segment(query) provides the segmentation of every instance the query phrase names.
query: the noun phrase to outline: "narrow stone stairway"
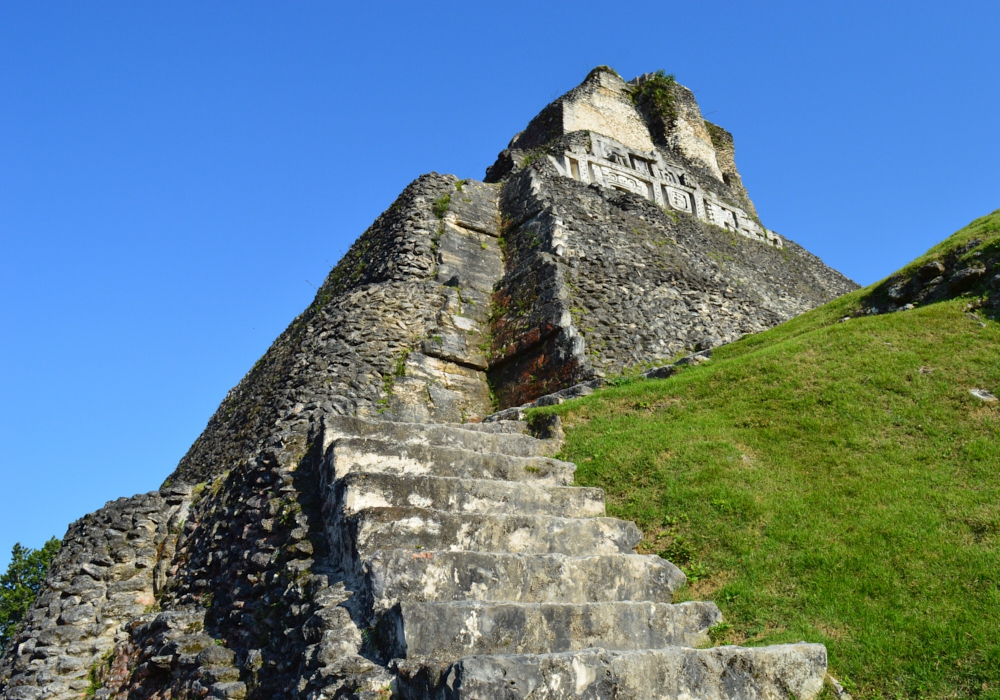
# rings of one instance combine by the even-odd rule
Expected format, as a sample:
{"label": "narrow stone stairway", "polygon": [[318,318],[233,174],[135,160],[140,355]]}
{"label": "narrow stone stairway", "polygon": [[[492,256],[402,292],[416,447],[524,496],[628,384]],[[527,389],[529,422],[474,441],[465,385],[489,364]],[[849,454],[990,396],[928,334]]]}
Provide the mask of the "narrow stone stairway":
{"label": "narrow stone stairway", "polygon": [[707,698],[813,698],[821,691],[826,673],[826,651],[822,645],[804,643],[761,648],[709,647],[708,629],[722,620],[714,602],[671,603],[673,592],[686,581],[680,569],[656,556],[633,553],[642,535],[633,523],[606,517],[603,490],[572,486],[575,465],[551,457],[559,445],[526,435],[524,423],[513,421],[471,425],[400,423],[337,416],[324,425],[326,525],[333,552],[352,574],[351,586],[369,652],[395,671],[394,697],[406,699]]}

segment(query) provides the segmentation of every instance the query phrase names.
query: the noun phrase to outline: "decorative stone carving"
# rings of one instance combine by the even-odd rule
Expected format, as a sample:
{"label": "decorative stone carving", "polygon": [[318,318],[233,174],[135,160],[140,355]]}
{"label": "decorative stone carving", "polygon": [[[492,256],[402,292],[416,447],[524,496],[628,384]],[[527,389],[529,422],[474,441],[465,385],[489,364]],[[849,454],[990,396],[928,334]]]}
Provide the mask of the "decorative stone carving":
{"label": "decorative stone carving", "polygon": [[783,248],[783,241],[779,235],[764,228],[742,209],[728,202],[722,202],[715,193],[700,186],[694,178],[683,172],[672,162],[669,166],[657,150],[639,153],[608,137],[594,132],[588,132],[589,149],[568,151],[559,156],[548,156],[560,174],[587,183],[595,183],[608,187],[637,194],[655,202],[665,208],[696,215],[700,220],[779,248]]}
{"label": "decorative stone carving", "polygon": [[689,213],[693,212],[693,205],[691,197],[688,193],[673,187],[662,186],[664,197],[664,201],[670,206],[675,209]]}

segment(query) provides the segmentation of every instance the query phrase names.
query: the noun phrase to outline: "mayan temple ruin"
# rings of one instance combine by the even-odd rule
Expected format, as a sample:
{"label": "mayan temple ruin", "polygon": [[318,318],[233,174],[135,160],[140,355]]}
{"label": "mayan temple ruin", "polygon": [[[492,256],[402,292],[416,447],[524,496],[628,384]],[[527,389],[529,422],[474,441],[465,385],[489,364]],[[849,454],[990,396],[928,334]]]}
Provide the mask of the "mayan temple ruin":
{"label": "mayan temple ruin", "polygon": [[736,169],[732,135],[703,118],[691,91],[659,72],[628,81],[601,67],[540,112],[502,151],[482,181],[432,173],[415,179],[353,244],[306,307],[226,398],[159,491],[119,499],[70,525],[41,593],[0,661],[0,687],[9,699],[354,698],[510,699],[813,698],[823,689],[827,660],[824,646],[805,643],[766,647],[711,646],[707,630],[722,619],[714,602],[670,603],[685,574],[667,560],[633,552],[642,535],[633,523],[606,517],[602,490],[573,486],[575,464],[557,459],[562,431],[557,421],[526,423],[525,408],[590,393],[610,377],[633,372],[666,377],[678,363],[703,361],[715,346],[767,329],[857,287],[804,249],[763,225]]}

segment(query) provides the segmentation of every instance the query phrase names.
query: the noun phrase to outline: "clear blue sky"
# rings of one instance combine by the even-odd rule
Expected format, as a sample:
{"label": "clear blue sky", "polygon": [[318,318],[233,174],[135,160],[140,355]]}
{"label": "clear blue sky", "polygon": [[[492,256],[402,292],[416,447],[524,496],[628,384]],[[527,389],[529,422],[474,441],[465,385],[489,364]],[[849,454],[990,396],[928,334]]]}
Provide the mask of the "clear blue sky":
{"label": "clear blue sky", "polygon": [[341,2],[6,2],[0,3],[0,400],[2,503],[0,510],[0,567],[16,540],[34,548],[107,500],[157,488],[204,426],[217,404],[299,311],[346,248],[413,178],[431,170],[478,178],[515,133],[549,101],[577,84],[594,65],[607,63],[627,77],[662,67],[695,91],[706,117],[735,133],[738,165],[763,221],[861,283],[878,280],[972,219],[1000,207],[1000,5],[995,3],[781,2],[658,2],[351,3]]}

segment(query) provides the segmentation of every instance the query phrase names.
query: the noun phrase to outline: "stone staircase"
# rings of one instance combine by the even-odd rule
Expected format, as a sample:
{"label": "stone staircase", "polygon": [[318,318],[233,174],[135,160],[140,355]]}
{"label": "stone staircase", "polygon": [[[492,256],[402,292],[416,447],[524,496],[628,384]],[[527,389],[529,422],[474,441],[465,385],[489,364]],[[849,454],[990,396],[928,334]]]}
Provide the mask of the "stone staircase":
{"label": "stone staircase", "polygon": [[709,647],[708,629],[722,620],[718,608],[711,602],[671,603],[672,594],[686,579],[677,567],[658,557],[633,553],[642,535],[633,523],[605,517],[603,491],[571,486],[575,465],[552,458],[558,444],[526,435],[524,422],[508,421],[471,425],[396,423],[337,416],[324,423],[324,511],[334,559],[342,562],[353,593],[352,606],[369,654],[395,671],[394,696],[407,699],[635,698],[813,698],[822,690],[826,669],[825,647],[806,643],[761,648]]}

